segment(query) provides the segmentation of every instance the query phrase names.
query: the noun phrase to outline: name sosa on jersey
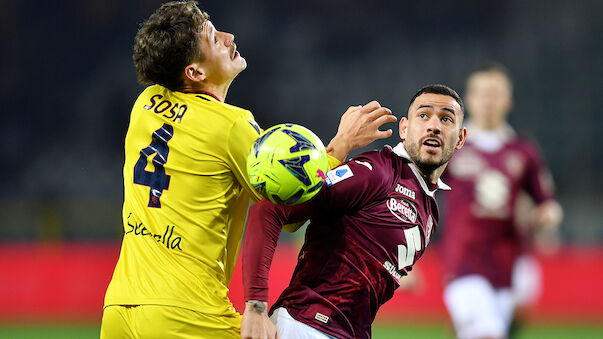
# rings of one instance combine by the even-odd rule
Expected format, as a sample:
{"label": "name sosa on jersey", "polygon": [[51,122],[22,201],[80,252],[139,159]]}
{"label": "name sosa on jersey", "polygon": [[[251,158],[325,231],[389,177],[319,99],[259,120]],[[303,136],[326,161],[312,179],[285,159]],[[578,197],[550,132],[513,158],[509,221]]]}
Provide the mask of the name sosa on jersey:
{"label": "name sosa on jersey", "polygon": [[164,117],[178,123],[181,123],[182,119],[188,108],[186,104],[177,103],[173,103],[168,100],[162,100],[157,104],[156,99],[162,99],[163,95],[159,94],[155,94],[150,99],[150,104],[144,105],[143,108],[147,110],[153,110],[154,113],[159,114],[166,112],[169,108],[169,116],[168,113],[163,114]]}

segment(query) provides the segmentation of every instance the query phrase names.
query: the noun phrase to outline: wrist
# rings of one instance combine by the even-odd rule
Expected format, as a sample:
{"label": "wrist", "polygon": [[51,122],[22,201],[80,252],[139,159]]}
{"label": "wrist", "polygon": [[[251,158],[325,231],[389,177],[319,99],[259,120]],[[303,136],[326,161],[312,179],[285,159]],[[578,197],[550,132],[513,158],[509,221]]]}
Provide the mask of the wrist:
{"label": "wrist", "polygon": [[336,158],[342,162],[344,162],[346,157],[351,149],[348,144],[341,136],[336,135],[330,142],[327,147],[328,151],[329,149],[328,154]]}
{"label": "wrist", "polygon": [[246,306],[245,311],[251,311],[258,314],[266,314],[268,309],[268,304],[266,301],[252,300],[248,300],[245,304]]}

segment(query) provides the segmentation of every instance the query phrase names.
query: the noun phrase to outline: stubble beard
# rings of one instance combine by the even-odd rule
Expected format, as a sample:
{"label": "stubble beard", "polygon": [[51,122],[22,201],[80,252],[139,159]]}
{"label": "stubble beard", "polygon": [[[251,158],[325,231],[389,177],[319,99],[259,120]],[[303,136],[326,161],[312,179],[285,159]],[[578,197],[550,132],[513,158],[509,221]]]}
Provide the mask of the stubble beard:
{"label": "stubble beard", "polygon": [[453,153],[454,149],[453,147],[445,148],[442,145],[442,153],[439,160],[423,160],[421,157],[420,145],[418,141],[414,143],[408,143],[407,147],[407,151],[410,157],[414,164],[418,167],[422,174],[426,176],[430,176],[433,172],[449,161]]}

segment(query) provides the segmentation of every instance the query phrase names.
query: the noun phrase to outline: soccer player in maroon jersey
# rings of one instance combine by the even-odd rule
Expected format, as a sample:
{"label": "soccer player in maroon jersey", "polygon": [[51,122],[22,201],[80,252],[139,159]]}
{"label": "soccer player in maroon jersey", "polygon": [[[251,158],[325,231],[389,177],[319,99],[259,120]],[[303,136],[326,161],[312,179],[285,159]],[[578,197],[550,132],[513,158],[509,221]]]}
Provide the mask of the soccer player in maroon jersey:
{"label": "soccer player in maroon jersey", "polygon": [[453,321],[458,338],[507,338],[509,325],[516,302],[515,291],[523,286],[512,286],[512,274],[514,266],[520,256],[525,239],[514,224],[514,219],[517,197],[521,191],[527,192],[537,204],[532,219],[532,225],[543,227],[555,227],[560,222],[561,210],[558,204],[553,198],[550,175],[543,165],[538,149],[526,140],[519,138],[505,120],[512,105],[512,85],[510,76],[503,66],[496,64],[489,64],[476,69],[468,78],[465,99],[469,116],[467,127],[469,136],[464,148],[453,157],[443,178],[454,189],[445,195],[447,202],[442,241],[443,247],[443,264],[447,284],[444,291],[444,300]]}
{"label": "soccer player in maroon jersey", "polygon": [[463,104],[457,93],[446,86],[430,85],[419,90],[411,100],[407,118],[400,120],[400,135],[403,141],[392,149],[388,145],[379,151],[367,152],[328,172],[325,186],[317,196],[309,202],[295,206],[278,206],[264,200],[251,207],[243,251],[243,274],[246,304],[241,330],[242,338],[259,338],[274,337],[273,326],[267,316],[268,275],[272,258],[281,229],[284,224],[308,219],[312,221],[306,232],[306,239],[291,281],[270,311],[281,338],[370,338],[371,325],[380,306],[390,299],[403,278],[424,252],[437,225],[438,210],[434,196],[436,189],[450,189],[439,179],[455,149],[462,148],[467,131],[462,127],[463,115]]}

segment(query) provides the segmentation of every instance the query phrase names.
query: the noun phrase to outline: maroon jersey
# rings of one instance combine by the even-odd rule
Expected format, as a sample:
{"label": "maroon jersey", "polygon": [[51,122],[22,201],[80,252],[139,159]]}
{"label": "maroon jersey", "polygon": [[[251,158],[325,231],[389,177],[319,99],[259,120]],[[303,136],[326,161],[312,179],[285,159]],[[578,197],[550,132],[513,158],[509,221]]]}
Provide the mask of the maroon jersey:
{"label": "maroon jersey", "polygon": [[325,186],[315,198],[304,204],[289,207],[279,206],[263,201],[253,206],[250,211],[243,253],[243,272],[246,300],[267,300],[267,282],[269,266],[281,226],[287,223],[312,219],[306,233],[305,243],[299,255],[298,262],[291,281],[272,308],[285,307],[293,318],[336,338],[370,338],[372,323],[379,307],[392,297],[399,281],[422,255],[437,225],[438,211],[434,195],[436,188],[449,188],[440,181],[435,185],[428,185],[410,160],[403,146],[399,144],[393,150],[387,146],[381,150],[365,153],[328,172]]}
{"label": "maroon jersey", "polygon": [[454,190],[446,194],[446,217],[443,233],[443,262],[447,280],[471,274],[479,274],[488,279],[494,287],[509,287],[511,283],[511,274],[513,265],[521,250],[523,238],[514,224],[515,204],[520,191],[526,191],[538,204],[552,197],[550,179],[542,164],[538,150],[531,143],[516,137],[510,127],[497,131],[489,132],[469,131],[467,141],[462,149],[457,151],[451,160],[444,174],[444,178]]}

